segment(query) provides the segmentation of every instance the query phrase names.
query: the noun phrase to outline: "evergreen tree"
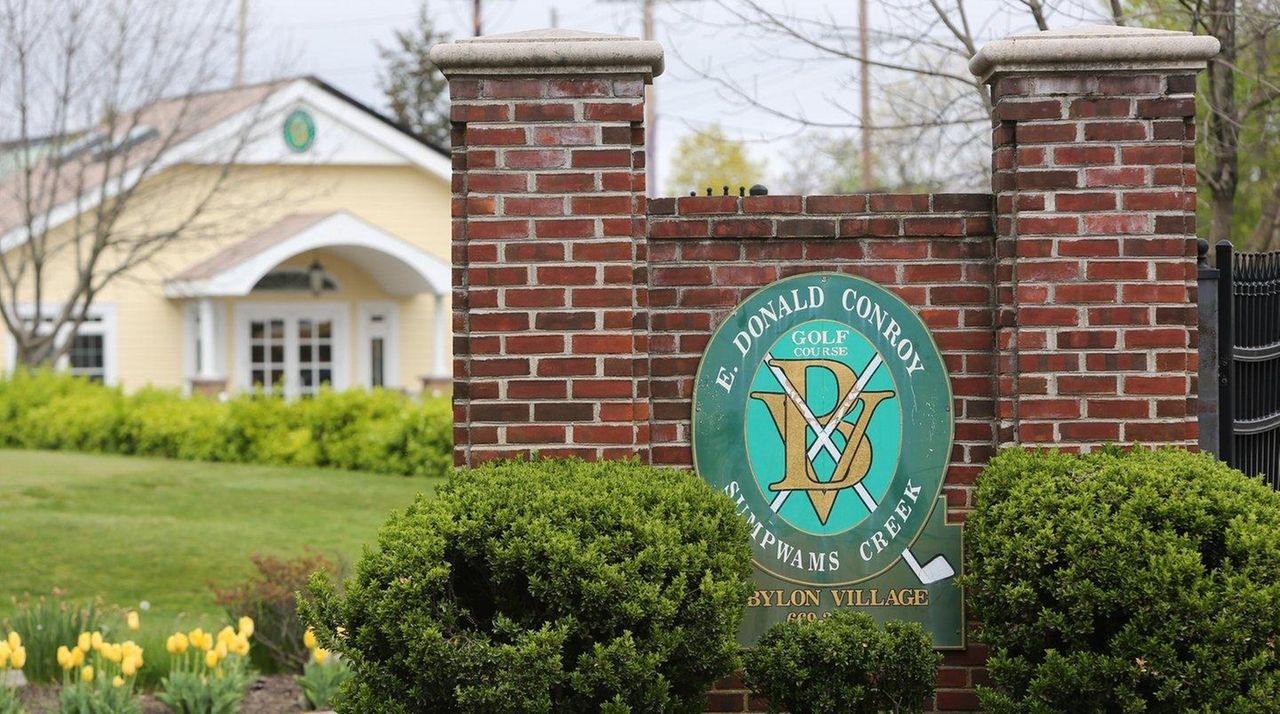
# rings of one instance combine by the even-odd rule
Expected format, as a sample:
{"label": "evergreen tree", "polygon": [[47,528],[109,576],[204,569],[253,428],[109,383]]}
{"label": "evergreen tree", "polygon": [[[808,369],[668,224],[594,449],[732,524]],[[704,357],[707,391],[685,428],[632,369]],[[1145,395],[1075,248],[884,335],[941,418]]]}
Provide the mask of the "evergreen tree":
{"label": "evergreen tree", "polygon": [[396,31],[392,46],[379,46],[379,53],[386,66],[380,81],[380,87],[386,98],[392,116],[424,140],[445,147],[450,144],[449,100],[447,80],[430,59],[429,52],[433,45],[450,40],[448,34],[436,31],[425,1],[420,8],[416,25],[413,29]]}

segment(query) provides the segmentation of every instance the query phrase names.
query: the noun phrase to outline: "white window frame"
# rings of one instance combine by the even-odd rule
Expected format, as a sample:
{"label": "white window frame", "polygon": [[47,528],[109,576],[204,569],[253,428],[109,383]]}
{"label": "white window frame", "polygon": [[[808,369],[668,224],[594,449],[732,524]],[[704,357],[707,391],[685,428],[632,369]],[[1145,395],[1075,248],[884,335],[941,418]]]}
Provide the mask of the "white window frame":
{"label": "white window frame", "polygon": [[250,372],[250,322],[280,319],[286,321],[285,334],[286,377],[284,393],[287,398],[296,399],[300,394],[300,386],[297,374],[297,323],[299,319],[331,320],[333,325],[333,376],[331,387],[336,391],[350,388],[351,365],[349,351],[350,341],[348,304],[342,302],[319,301],[315,302],[245,302],[235,305],[235,384],[239,390],[248,391],[253,389]]}
{"label": "white window frame", "polygon": [[[357,356],[356,363],[358,384],[366,388],[372,388],[372,368],[370,352],[371,342],[374,337],[383,337],[383,387],[389,389],[397,389],[401,387],[399,349],[400,324],[397,305],[391,301],[359,302],[356,308],[356,346]],[[371,318],[379,313],[384,316],[383,322],[376,327]]]}
{"label": "white window frame", "polygon": [[[118,323],[117,306],[108,302],[91,305],[86,315],[96,321],[85,321],[78,331],[79,335],[103,335],[103,384],[116,387],[119,379],[118,370]],[[18,304],[12,314],[20,321],[32,320],[36,313],[35,304]],[[16,343],[11,336],[8,342],[8,364],[11,370],[17,367]],[[62,310],[62,304],[53,304],[45,303],[40,312],[42,316],[56,315]],[[70,356],[63,354],[53,366],[60,371],[70,371]],[[58,338],[59,346],[66,339],[69,332],[69,325],[64,325]]]}

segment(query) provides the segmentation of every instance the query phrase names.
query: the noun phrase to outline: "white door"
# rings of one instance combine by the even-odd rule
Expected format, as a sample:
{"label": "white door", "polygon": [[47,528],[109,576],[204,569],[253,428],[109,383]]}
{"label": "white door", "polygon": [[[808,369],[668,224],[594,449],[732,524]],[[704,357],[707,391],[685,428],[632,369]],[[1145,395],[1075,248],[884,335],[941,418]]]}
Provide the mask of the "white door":
{"label": "white door", "polygon": [[295,305],[242,304],[236,308],[242,345],[239,350],[237,372],[241,388],[265,391],[279,391],[291,398],[313,395],[324,385],[337,389],[347,389],[350,367],[346,357],[346,307],[326,304]]}

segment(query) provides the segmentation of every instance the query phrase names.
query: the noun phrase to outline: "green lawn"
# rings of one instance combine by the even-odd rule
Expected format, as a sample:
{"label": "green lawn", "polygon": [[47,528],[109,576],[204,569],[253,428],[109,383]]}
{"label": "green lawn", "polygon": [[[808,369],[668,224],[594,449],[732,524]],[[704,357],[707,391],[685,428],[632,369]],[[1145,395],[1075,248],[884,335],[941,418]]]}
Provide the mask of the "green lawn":
{"label": "green lawn", "polygon": [[441,479],[405,478],[328,470],[184,462],[159,459],[62,453],[0,450],[0,618],[12,611],[11,596],[47,594],[60,587],[72,599],[102,598],[105,604],[136,608],[144,599],[152,605],[148,617],[164,622],[183,613],[199,619],[216,613],[209,584],[228,585],[251,575],[250,554],[261,553],[288,556],[312,549],[333,559],[355,560],[391,510],[407,506],[419,491],[432,492]]}

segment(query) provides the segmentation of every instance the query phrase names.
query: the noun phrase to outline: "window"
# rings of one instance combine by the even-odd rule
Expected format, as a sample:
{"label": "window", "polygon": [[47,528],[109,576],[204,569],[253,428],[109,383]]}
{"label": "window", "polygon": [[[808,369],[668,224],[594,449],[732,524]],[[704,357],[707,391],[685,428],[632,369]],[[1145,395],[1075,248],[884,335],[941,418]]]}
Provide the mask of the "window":
{"label": "window", "polygon": [[[56,342],[57,347],[68,346],[65,352],[54,367],[92,381],[114,385],[117,379],[115,354],[116,336],[116,315],[115,306],[110,304],[91,307],[75,334],[70,333],[70,325],[64,325]],[[40,311],[40,324],[36,331],[41,334],[49,334],[53,329],[54,317],[62,306],[46,304]],[[32,305],[20,305],[15,311],[18,317],[29,327],[34,320],[36,311]],[[8,364],[16,364],[16,347],[10,340]],[[70,346],[65,343],[70,338]]]}
{"label": "window", "polygon": [[250,383],[254,388],[266,391],[283,390],[285,386],[285,321],[281,319],[255,320],[250,322]]}
{"label": "window", "polygon": [[380,337],[376,337],[371,340],[370,350],[371,375],[370,379],[372,387],[381,387],[385,386],[385,382],[384,371],[385,367],[384,352],[384,338]]}
{"label": "window", "polygon": [[72,375],[87,378],[90,382],[105,383],[105,339],[103,334],[79,334],[74,337],[68,353],[69,370]]}
{"label": "window", "polygon": [[241,303],[235,307],[236,339],[234,377],[236,385],[242,389],[281,394],[289,399],[316,395],[325,385],[341,391],[349,386],[351,369],[347,317],[349,309],[344,303],[306,302],[294,303]]}
{"label": "window", "polygon": [[321,386],[332,386],[333,378],[333,324],[331,320],[298,319],[297,326],[299,393],[303,396],[310,396],[315,394]]}
{"label": "window", "polygon": [[[292,269],[283,269],[270,272],[263,276],[253,287],[253,291],[282,291],[307,292],[311,291],[310,276],[308,270]],[[333,292],[338,290],[336,282],[327,275],[323,277],[322,292]]]}
{"label": "window", "polygon": [[400,387],[399,374],[397,329],[398,319],[397,305],[389,302],[368,302],[357,304],[357,332],[356,336],[357,374],[358,384],[368,388],[396,388]]}

